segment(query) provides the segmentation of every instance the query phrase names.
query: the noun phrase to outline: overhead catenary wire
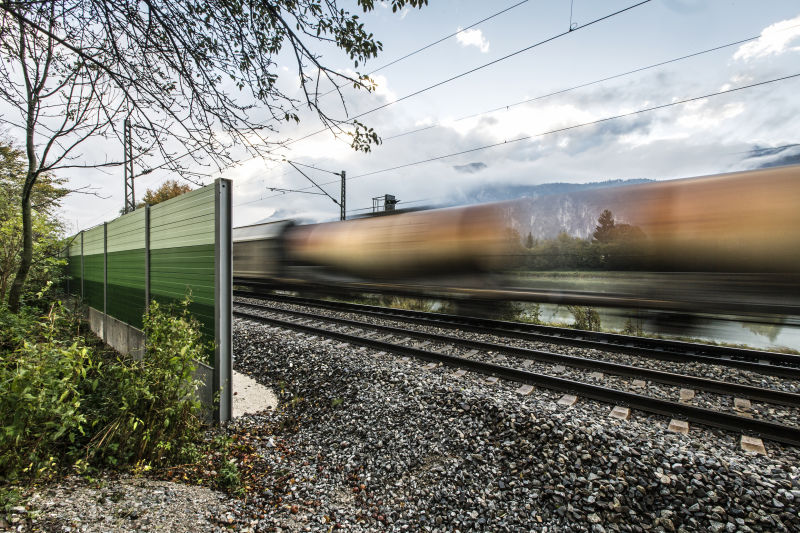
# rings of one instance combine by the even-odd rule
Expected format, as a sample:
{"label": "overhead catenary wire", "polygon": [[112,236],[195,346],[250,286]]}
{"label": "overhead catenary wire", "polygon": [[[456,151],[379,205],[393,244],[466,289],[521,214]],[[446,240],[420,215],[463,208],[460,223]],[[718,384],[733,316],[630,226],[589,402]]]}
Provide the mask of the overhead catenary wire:
{"label": "overhead catenary wire", "polygon": [[[761,35],[756,35],[688,54],[682,56],[640,67],[620,73],[583,83],[537,96],[457,118],[452,121],[457,122],[507,109],[569,92],[626,76],[688,59],[759,39]],[[416,129],[403,132],[382,138],[382,142],[432,129],[441,125],[441,121]],[[800,26],[800,24],[780,30],[785,31]]]}
{"label": "overhead catenary wire", "polygon": [[[505,13],[530,1],[531,0],[523,0],[479,20],[467,26],[438,39],[437,40],[412,51],[369,72],[365,75],[369,76],[398,63],[432,47],[492,19]],[[201,148],[196,148],[181,155],[173,158],[153,168],[147,169],[140,173],[142,175],[147,174],[155,170],[171,164],[173,162],[193,154]],[[339,86],[321,95],[321,98],[336,91],[343,86]],[[252,157],[248,160],[255,159],[258,155]],[[298,109],[293,106],[293,109]]]}
{"label": "overhead catenary wire", "polygon": [[[494,18],[507,12],[528,2],[530,0],[523,0],[492,14],[463,28],[459,28],[458,30],[436,40],[385,64],[365,74],[370,76],[380,71],[404,60],[458,35]],[[344,86],[338,86],[323,94],[325,96],[334,92]]]}
{"label": "overhead catenary wire", "polygon": [[[552,36],[478,66],[413,92],[404,96],[348,118],[352,121],[428,91],[469,75],[476,72],[560,38],[564,36],[586,28],[651,2],[651,0],[642,0],[637,3],[618,10]],[[282,146],[288,146],[327,131],[329,128],[322,128],[299,138],[285,142]],[[254,202],[250,201],[236,206]],[[249,159],[254,159],[259,156],[254,156]]]}
{"label": "overhead catenary wire", "polygon": [[[348,118],[353,121],[383,109],[459,79],[531,50],[535,48],[609,19],[640,6],[651,2],[651,0],[643,0],[637,3],[595,19],[571,29],[551,36],[547,38],[478,66],[435,83],[391,101]],[[284,144],[288,146],[327,131],[329,128],[323,128],[293,140],[288,141]]]}
{"label": "overhead catenary wire", "polygon": [[291,165],[296,165],[332,174],[339,176],[342,172],[338,172],[320,168],[316,166],[310,165],[287,159],[284,161]]}
{"label": "overhead catenary wire", "polygon": [[[653,106],[577,124],[537,133],[495,143],[488,144],[456,152],[441,155],[368,172],[351,176],[346,179],[351,180],[356,179],[436,161],[448,158],[511,144],[594,125],[680,105],[767,85],[800,77],[800,73],[793,74],[706,94]],[[271,195],[257,201],[267,200],[279,195]],[[337,182],[325,182],[320,185],[328,185]]]}
{"label": "overhead catenary wire", "polygon": [[[604,77],[534,97],[504,105],[480,112],[469,114],[452,121],[457,122],[544,99],[619,78],[688,59],[742,44],[759,39],[761,34],[740,39],[670,59],[661,61],[609,76]],[[441,125],[442,123],[439,122],[383,138],[383,142],[389,140],[426,131]],[[267,199],[263,197],[234,205],[236,206],[252,204]],[[797,27],[798,25],[780,29],[780,31],[787,31]],[[288,175],[291,171],[287,171],[281,174],[278,178]]]}

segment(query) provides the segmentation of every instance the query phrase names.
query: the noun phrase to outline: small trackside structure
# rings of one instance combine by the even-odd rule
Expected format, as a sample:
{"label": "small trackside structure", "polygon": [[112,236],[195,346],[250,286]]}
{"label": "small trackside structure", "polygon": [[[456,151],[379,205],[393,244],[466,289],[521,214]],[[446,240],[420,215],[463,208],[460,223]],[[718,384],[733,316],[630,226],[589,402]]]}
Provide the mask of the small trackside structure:
{"label": "small trackside structure", "polygon": [[214,183],[153,206],[147,206],[75,235],[65,251],[68,262],[67,292],[80,297],[87,306],[91,327],[105,342],[122,353],[142,358],[146,340],[142,331],[142,317],[152,299],[166,304],[182,300],[188,290],[193,295],[189,310],[199,323],[206,339],[214,342],[213,361],[198,361],[197,378],[204,384],[197,394],[205,407],[210,409],[214,422],[228,421],[232,415],[232,357],[231,352],[232,318],[232,257],[231,246],[232,224],[232,187],[230,179],[217,179]]}

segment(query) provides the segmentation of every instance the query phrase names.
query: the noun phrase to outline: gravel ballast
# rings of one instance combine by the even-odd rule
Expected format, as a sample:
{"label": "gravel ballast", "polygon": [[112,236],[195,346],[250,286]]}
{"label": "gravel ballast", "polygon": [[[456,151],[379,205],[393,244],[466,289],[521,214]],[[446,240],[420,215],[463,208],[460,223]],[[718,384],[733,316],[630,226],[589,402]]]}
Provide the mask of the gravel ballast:
{"label": "gravel ballast", "polygon": [[[277,413],[237,419],[228,429],[239,434],[250,433],[270,470],[281,477],[266,476],[250,502],[263,511],[256,527],[330,531],[332,525],[346,530],[511,531],[674,531],[683,530],[740,531],[787,531],[800,529],[797,500],[800,496],[800,456],[797,449],[767,442],[769,457],[748,454],[739,450],[739,435],[694,427],[687,436],[666,432],[667,419],[634,412],[630,422],[613,421],[607,417],[612,406],[583,400],[567,410],[556,405],[559,395],[537,388],[530,396],[518,396],[515,384],[501,381],[490,386],[482,375],[453,376],[455,369],[440,367],[426,371],[421,363],[354,347],[238,320],[234,343],[240,370],[269,385],[277,384],[283,402]],[[265,424],[276,430],[253,437]]]}

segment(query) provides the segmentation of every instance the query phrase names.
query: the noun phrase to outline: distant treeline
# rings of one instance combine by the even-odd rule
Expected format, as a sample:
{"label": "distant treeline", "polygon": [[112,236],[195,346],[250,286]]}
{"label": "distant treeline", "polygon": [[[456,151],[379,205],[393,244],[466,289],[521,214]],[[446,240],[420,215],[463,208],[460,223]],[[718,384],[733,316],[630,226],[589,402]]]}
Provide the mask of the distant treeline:
{"label": "distant treeline", "polygon": [[519,268],[531,270],[638,270],[643,268],[651,262],[652,256],[646,235],[638,227],[626,224],[616,224],[612,212],[605,209],[598,219],[598,223],[590,239],[575,238],[562,231],[557,237],[550,239],[535,239],[530,232],[526,238],[516,237],[521,244],[519,252]]}

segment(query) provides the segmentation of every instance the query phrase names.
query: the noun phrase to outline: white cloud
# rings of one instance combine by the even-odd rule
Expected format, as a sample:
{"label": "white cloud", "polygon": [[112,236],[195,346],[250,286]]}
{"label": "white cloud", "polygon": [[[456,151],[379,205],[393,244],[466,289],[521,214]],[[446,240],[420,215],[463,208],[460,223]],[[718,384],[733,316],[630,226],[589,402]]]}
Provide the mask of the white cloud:
{"label": "white cloud", "polygon": [[740,46],[733,56],[734,59],[748,60],[752,59],[781,54],[787,51],[800,51],[800,47],[796,46],[792,47],[788,46],[800,36],[800,16],[787,20],[778,22],[769,26],[763,30],[759,39]]}
{"label": "white cloud", "polygon": [[464,46],[474,46],[480,49],[482,53],[487,53],[489,49],[489,43],[483,35],[481,29],[476,29],[462,30],[460,26],[457,31],[461,32],[456,36],[459,43]]}
{"label": "white cloud", "polygon": [[687,129],[696,132],[702,129],[709,129],[718,128],[722,122],[736,117],[745,111],[744,103],[739,102],[734,103],[730,103],[715,109],[696,109],[688,108],[686,113],[679,117],[677,123]]}

